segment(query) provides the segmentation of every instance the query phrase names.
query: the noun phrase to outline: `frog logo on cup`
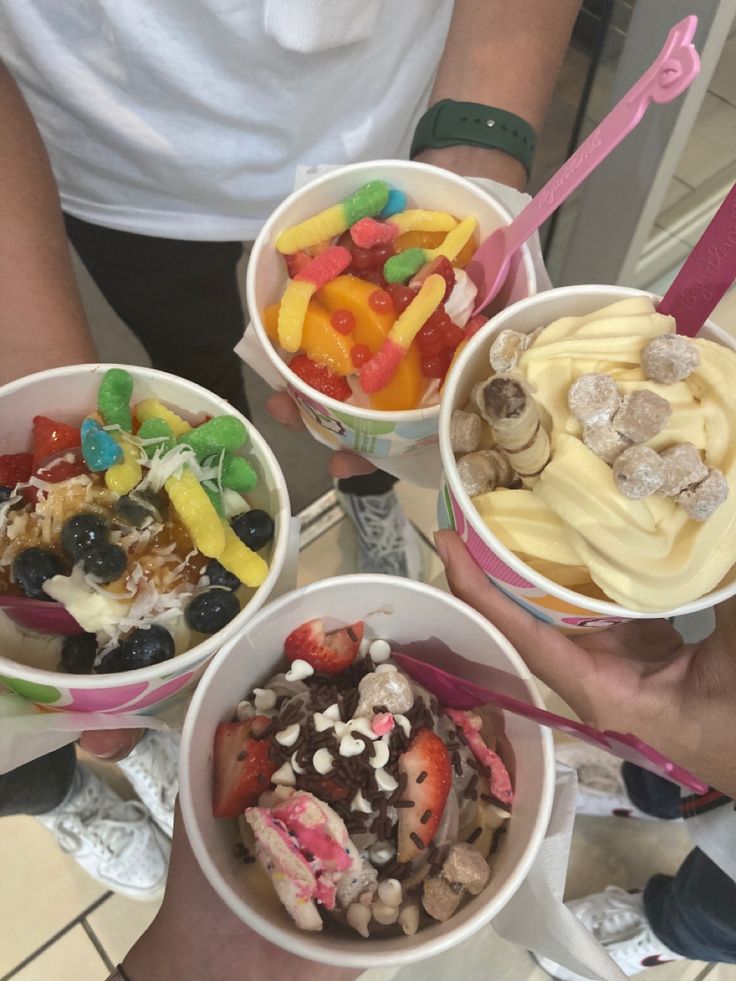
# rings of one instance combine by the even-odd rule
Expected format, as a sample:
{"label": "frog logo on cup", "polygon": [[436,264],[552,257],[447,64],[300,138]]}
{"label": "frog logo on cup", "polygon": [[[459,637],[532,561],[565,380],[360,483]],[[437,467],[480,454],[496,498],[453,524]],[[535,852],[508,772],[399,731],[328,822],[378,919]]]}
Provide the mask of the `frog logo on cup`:
{"label": "frog logo on cup", "polygon": [[294,398],[302,409],[309,415],[316,425],[333,433],[340,437],[344,436],[347,430],[339,420],[328,414],[322,405],[292,388],[291,387],[290,393]]}

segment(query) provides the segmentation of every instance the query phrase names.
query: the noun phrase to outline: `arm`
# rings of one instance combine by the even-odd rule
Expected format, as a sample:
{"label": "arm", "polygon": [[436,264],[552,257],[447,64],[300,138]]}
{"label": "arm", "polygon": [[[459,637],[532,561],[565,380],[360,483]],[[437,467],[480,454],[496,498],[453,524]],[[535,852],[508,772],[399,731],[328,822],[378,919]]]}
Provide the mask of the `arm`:
{"label": "arm", "polygon": [[49,367],[97,360],[87,327],[73,271],[59,204],[58,194],[45,149],[30,113],[10,74],[0,61],[0,119],[2,126],[0,145],[0,327],[4,356],[0,362],[0,383]]}
{"label": "arm", "polygon": [[[579,0],[456,0],[448,37],[430,98],[430,105],[442,99],[477,102],[510,111],[526,120],[539,134],[580,5]],[[487,176],[521,190],[527,184],[526,172],[521,164],[503,151],[462,146],[425,150],[417,159],[469,176]]]}

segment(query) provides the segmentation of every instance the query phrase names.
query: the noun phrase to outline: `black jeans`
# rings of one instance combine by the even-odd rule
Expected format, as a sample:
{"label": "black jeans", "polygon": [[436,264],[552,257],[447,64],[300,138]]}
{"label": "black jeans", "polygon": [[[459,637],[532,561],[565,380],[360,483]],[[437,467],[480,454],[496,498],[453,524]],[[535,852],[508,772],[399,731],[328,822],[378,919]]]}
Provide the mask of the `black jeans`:
{"label": "black jeans", "polygon": [[19,814],[38,815],[50,811],[64,800],[72,786],[76,764],[76,755],[74,745],[70,744],[0,776],[0,817]]}
{"label": "black jeans", "polygon": [[[699,848],[695,848],[687,857],[674,876],[657,874],[647,881],[643,897],[646,914],[655,934],[669,948],[685,957],[697,960],[736,963],[736,883],[716,866]],[[680,792],[677,785],[626,762],[622,771],[629,796],[638,809],[665,820],[680,817]]]}
{"label": "black jeans", "polygon": [[[236,277],[236,266],[245,251],[241,242],[209,242],[169,239],[128,233],[92,224],[65,214],[67,236],[98,287],[120,319],[133,331],[149,354],[154,367],[187,378],[223,397],[248,418],[250,414],[242,378],[240,358],[232,350],[244,333],[245,319]],[[384,493],[392,488],[397,479],[382,471],[338,482],[342,492],[363,495]]]}

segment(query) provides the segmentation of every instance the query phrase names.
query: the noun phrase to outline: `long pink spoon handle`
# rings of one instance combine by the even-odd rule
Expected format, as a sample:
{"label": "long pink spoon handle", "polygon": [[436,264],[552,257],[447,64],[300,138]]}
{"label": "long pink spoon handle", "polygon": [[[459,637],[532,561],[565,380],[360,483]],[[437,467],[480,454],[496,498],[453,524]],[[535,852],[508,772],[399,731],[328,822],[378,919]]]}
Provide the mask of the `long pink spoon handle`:
{"label": "long pink spoon handle", "polygon": [[588,137],[562,167],[510,224],[503,229],[507,255],[516,251],[634,128],[642,118],[651,102],[667,103],[682,93],[699,72],[700,64],[698,55],[691,43],[697,24],[697,17],[691,14],[672,28],[658,57],[638,81]]}
{"label": "long pink spoon handle", "polygon": [[715,307],[736,278],[736,183],[700,238],[658,307],[659,312],[676,317],[677,333],[692,337],[696,335]]}

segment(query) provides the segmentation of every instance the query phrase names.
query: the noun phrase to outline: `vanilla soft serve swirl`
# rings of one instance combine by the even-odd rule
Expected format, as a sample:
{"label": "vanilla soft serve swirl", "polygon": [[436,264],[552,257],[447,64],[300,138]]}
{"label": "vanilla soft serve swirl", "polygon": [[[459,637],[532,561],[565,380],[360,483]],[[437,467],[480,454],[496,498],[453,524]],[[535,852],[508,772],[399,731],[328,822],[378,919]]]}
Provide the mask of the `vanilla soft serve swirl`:
{"label": "vanilla soft serve swirl", "polygon": [[[530,490],[496,490],[473,499],[484,520],[504,544],[561,585],[596,595],[591,579],[609,599],[636,611],[657,612],[692,601],[714,589],[734,565],[736,554],[736,353],[711,341],[695,339],[701,365],[684,381],[667,386],[646,380],[640,364],[642,349],[652,338],[675,331],[674,319],[656,313],[650,298],[634,296],[586,316],[562,318],[548,326],[521,358],[517,370],[528,380],[551,438],[552,457]],[[729,497],[707,521],[693,521],[673,499],[654,495],[638,500],[627,499],[615,488],[611,468],[582,443],[582,428],[569,411],[566,397],[571,384],[582,375],[595,372],[610,374],[624,395],[644,387],[670,401],[673,411],[667,426],[648,444],[658,451],[686,441],[696,445],[707,465],[721,469],[729,483]]]}

